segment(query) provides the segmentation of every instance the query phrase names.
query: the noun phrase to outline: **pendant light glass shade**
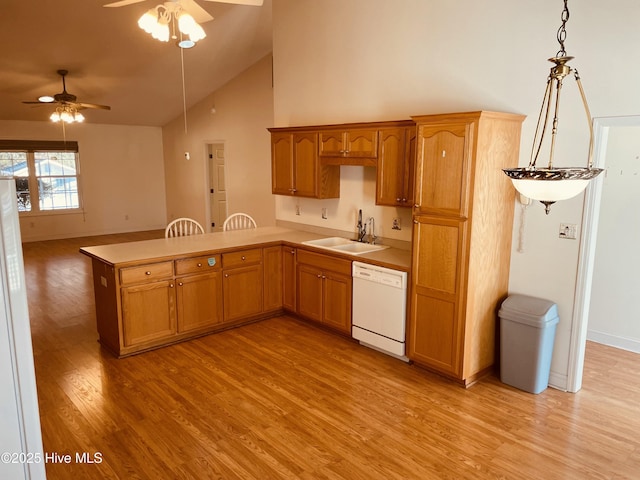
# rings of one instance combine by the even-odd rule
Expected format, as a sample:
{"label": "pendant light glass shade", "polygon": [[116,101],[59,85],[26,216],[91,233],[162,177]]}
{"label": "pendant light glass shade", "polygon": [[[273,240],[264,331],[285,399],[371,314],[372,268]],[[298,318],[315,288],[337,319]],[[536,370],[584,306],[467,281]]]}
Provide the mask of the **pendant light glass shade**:
{"label": "pendant light glass shade", "polygon": [[[551,205],[557,201],[569,199],[581,193],[587,186],[589,181],[601,173],[603,169],[593,168],[593,130],[589,109],[578,71],[569,67],[568,62],[574,58],[567,56],[563,46],[566,35],[565,27],[569,17],[569,11],[565,0],[562,16],[562,23],[557,35],[561,48],[555,57],[549,59],[554,65],[551,69],[547,81],[546,89],[539,116],[533,143],[530,164],[526,167],[504,169],[505,174],[511,179],[515,188],[524,196],[539,201],[545,205],[545,213],[549,213]],[[573,73],[578,87],[586,115],[590,137],[587,164],[585,168],[574,167],[554,168],[553,163],[553,157],[559,121],[560,96],[564,78]],[[551,135],[548,168],[537,168],[536,165],[548,127],[551,131]],[[548,122],[552,117],[551,128]]]}

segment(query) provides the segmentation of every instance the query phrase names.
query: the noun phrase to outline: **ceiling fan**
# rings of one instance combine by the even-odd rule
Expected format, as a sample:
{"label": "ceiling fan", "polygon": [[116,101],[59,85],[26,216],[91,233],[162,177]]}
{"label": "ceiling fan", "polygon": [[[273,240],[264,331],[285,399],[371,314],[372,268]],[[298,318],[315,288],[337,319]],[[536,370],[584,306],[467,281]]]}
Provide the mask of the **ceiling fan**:
{"label": "ceiling fan", "polygon": [[67,92],[66,89],[65,77],[69,71],[62,69],[56,71],[62,78],[63,92],[51,96],[47,95],[39,97],[38,101],[22,101],[26,104],[48,104],[57,103],[64,107],[68,107],[78,110],[87,108],[92,109],[98,109],[111,110],[110,106],[82,102],[78,102],[76,96]]}
{"label": "ceiling fan", "polygon": [[[164,2],[165,5],[179,3],[184,11],[188,12],[198,23],[204,23],[214,19],[213,17],[193,0],[173,0]],[[256,6],[262,6],[264,0],[203,0],[205,1],[243,5]],[[147,0],[121,0],[116,2],[105,4],[104,7],[120,7],[142,2]]]}

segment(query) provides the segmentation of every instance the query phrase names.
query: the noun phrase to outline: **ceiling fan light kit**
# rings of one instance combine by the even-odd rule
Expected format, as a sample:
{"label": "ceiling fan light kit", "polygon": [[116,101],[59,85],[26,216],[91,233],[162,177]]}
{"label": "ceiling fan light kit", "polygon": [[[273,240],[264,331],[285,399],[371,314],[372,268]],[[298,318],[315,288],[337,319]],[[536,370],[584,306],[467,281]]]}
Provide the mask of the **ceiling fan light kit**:
{"label": "ceiling fan light kit", "polygon": [[[602,169],[593,168],[593,130],[590,113],[578,71],[569,67],[568,62],[574,58],[566,55],[564,44],[566,37],[566,24],[569,18],[568,0],[564,0],[564,7],[561,17],[562,23],[557,33],[557,39],[561,47],[554,58],[548,60],[554,64],[547,79],[547,85],[534,136],[530,162],[527,167],[504,169],[504,173],[511,179],[516,190],[526,197],[539,201],[545,205],[545,213],[549,214],[551,205],[557,201],[568,199],[580,194],[587,186],[590,180],[601,174]],[[553,166],[553,159],[557,133],[561,90],[564,78],[570,75],[573,72],[581,97],[588,123],[590,139],[589,143],[587,164],[587,168],[558,168]],[[536,163],[541,150],[549,122],[552,115],[549,159],[547,168],[537,168]]]}
{"label": "ceiling fan light kit", "polygon": [[[184,11],[180,2],[166,2],[149,10],[141,16],[138,22],[139,27],[146,32],[159,41],[168,42],[170,38],[177,39],[178,38],[175,32],[175,23],[177,23],[179,32],[183,35],[187,35],[188,39],[181,38],[178,44],[181,48],[190,48],[194,46],[196,42],[206,37],[204,30],[195,20],[190,14]],[[170,24],[172,25],[174,32],[171,34]]]}
{"label": "ceiling fan light kit", "polygon": [[77,122],[83,122],[86,118],[78,111],[84,108],[110,110],[110,106],[82,102],[78,102],[76,96],[67,92],[65,77],[69,71],[60,69],[57,72],[62,78],[63,91],[53,96],[48,95],[40,96],[37,101],[25,101],[22,103],[39,105],[55,103],[59,104],[49,118],[54,122],[72,123]]}

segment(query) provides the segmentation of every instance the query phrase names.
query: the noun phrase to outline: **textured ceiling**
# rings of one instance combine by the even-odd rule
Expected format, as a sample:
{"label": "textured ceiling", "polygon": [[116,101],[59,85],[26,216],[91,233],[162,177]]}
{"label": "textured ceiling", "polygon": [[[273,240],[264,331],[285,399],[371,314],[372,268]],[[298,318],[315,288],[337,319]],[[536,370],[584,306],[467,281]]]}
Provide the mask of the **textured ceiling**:
{"label": "textured ceiling", "polygon": [[233,5],[195,0],[216,19],[202,25],[208,35],[195,48],[183,51],[172,43],[163,43],[153,39],[137,26],[137,19],[147,10],[162,2],[158,0],[146,0],[140,3],[119,8],[105,8],[101,5],[114,0],[0,0],[0,42],[4,45],[0,61],[0,120],[46,121],[54,108],[50,105],[25,105],[22,100],[35,101],[40,95],[60,93],[63,87],[56,70],[64,68],[69,71],[66,81],[67,92],[77,96],[79,101],[111,106],[111,111],[83,110],[87,123],[161,126],[181,115],[183,107],[182,59],[184,63],[185,89],[187,106],[193,105],[257,61],[272,50],[271,0],[265,0],[262,7]]}

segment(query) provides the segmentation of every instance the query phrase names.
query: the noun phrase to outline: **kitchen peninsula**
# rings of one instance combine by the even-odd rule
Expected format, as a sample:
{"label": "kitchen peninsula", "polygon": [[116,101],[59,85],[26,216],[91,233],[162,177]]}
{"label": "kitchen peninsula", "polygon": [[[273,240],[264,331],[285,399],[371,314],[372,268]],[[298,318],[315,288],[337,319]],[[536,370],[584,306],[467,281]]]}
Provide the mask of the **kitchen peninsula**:
{"label": "kitchen peninsula", "polygon": [[[279,227],[262,228],[98,246],[81,247],[80,252],[91,257],[99,342],[119,358],[274,316],[287,311],[292,313],[305,312],[302,316],[344,335],[351,334],[351,262],[355,259],[376,265],[408,271],[411,263],[411,251],[393,248],[357,255],[332,252],[302,243],[324,237],[320,234]],[[331,293],[341,292],[338,301],[332,297],[330,306],[318,298],[317,288],[310,289],[297,280],[300,268],[317,269],[319,278],[332,284]]]}

